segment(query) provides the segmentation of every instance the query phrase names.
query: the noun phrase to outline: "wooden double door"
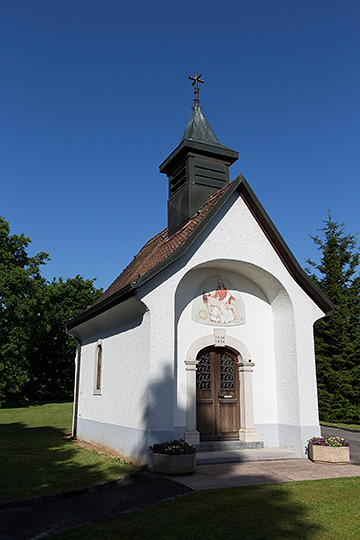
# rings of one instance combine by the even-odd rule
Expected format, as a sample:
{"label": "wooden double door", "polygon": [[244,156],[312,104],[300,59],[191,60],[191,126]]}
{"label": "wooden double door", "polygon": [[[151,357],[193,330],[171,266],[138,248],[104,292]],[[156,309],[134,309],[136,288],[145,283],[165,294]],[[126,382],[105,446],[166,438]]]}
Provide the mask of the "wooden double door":
{"label": "wooden double door", "polygon": [[216,347],[203,350],[197,356],[196,389],[197,429],[200,433],[200,441],[219,440],[238,440],[240,423],[239,396],[239,377],[236,356],[226,349]]}

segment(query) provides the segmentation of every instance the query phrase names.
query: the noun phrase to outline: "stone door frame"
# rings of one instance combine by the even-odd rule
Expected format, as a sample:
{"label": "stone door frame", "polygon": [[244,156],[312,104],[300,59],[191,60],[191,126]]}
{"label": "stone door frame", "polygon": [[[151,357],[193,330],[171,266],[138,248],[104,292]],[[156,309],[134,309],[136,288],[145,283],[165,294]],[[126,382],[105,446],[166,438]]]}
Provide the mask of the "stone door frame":
{"label": "stone door frame", "polygon": [[250,354],[247,348],[242,342],[235,338],[226,334],[226,329],[214,329],[213,334],[208,335],[195,340],[189,348],[185,359],[186,381],[186,430],[184,436],[186,441],[191,444],[196,445],[200,445],[200,435],[196,428],[196,377],[197,355],[203,349],[210,346],[227,348],[233,351],[237,357],[237,363],[239,376],[240,390],[240,397],[239,401],[240,415],[239,442],[258,442],[258,433],[254,428],[253,382],[252,377],[254,364],[251,360]]}

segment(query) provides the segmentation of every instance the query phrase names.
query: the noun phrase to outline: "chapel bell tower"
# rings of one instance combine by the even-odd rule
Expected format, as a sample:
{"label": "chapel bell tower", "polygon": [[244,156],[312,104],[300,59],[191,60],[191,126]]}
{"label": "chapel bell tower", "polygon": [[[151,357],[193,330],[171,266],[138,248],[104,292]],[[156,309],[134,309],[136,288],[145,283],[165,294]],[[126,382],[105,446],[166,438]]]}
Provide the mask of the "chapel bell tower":
{"label": "chapel bell tower", "polygon": [[193,82],[194,90],[193,111],[179,145],[159,167],[160,172],[167,174],[169,181],[168,210],[168,236],[170,237],[184,225],[210,196],[229,182],[229,166],[238,159],[238,152],[220,144],[213,131],[202,112],[198,95],[199,91],[198,83],[205,83],[200,79],[202,75],[195,72],[195,77],[189,77]]}

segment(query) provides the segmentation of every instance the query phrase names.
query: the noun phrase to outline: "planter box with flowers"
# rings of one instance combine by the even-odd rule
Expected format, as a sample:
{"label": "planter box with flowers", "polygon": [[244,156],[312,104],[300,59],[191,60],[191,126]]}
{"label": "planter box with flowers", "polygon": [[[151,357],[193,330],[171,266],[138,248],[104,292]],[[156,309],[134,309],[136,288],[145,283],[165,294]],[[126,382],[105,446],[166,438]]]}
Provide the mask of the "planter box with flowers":
{"label": "planter box with flowers", "polygon": [[195,473],[196,461],[196,448],[188,444],[184,440],[180,439],[180,440],[167,441],[167,442],[155,444],[149,448],[152,452],[152,471],[172,475],[191,474]]}
{"label": "planter box with flowers", "polygon": [[336,437],[322,438],[324,437],[313,437],[308,442],[308,456],[310,460],[314,462],[344,464],[349,463],[350,459],[350,451],[349,444],[344,438]]}

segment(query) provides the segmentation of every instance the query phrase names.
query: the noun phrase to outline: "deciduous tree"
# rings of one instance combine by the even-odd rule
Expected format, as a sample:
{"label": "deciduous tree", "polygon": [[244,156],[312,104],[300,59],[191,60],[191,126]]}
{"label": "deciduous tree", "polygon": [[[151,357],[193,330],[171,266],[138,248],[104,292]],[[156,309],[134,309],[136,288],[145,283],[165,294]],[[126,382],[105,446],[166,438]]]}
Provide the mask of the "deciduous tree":
{"label": "deciduous tree", "polygon": [[42,326],[43,330],[36,348],[30,360],[30,379],[24,388],[29,398],[42,400],[67,399],[72,397],[74,385],[74,380],[76,340],[65,333],[65,325],[69,319],[81,312],[98,298],[102,291],[94,286],[94,280],[86,279],[79,275],[74,278],[54,280],[44,289],[42,309]]}
{"label": "deciduous tree", "polygon": [[65,333],[66,322],[96,300],[103,290],[94,287],[94,280],[85,279],[79,275],[74,278],[54,280],[50,283],[41,276],[41,266],[49,260],[48,254],[42,252],[32,257],[28,256],[27,249],[32,240],[24,235],[10,235],[10,227],[4,218],[0,217],[0,405],[22,399],[34,399],[49,400],[70,398],[73,391],[75,340]]}
{"label": "deciduous tree", "polygon": [[41,324],[42,304],[43,292],[46,286],[46,280],[41,276],[40,268],[48,259],[48,254],[40,253],[30,258],[26,250],[31,240],[23,235],[10,235],[9,224],[0,216],[0,403],[6,400],[17,399],[20,395],[25,384],[29,379],[29,356],[35,347]]}

